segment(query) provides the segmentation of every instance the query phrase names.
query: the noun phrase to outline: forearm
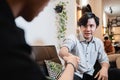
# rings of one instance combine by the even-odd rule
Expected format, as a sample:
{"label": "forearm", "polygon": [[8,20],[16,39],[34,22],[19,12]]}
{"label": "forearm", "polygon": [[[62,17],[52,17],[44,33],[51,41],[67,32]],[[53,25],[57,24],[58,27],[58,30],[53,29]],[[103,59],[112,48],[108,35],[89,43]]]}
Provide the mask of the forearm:
{"label": "forearm", "polygon": [[62,58],[66,56],[69,56],[69,52],[67,47],[63,47],[60,49],[59,56]]}
{"label": "forearm", "polygon": [[58,80],[73,80],[74,75],[74,71],[76,71],[78,67],[79,59],[80,61],[79,57],[72,55],[69,54],[71,53],[66,53],[70,56],[64,55],[63,59],[67,62],[65,63],[67,63],[64,71]]}
{"label": "forearm", "polygon": [[67,64],[67,65],[63,73],[59,79],[57,80],[73,80],[74,72],[74,68],[71,64]]}
{"label": "forearm", "polygon": [[102,64],[101,62],[101,67],[106,70],[108,70],[110,65],[108,64],[110,63],[104,62]]}

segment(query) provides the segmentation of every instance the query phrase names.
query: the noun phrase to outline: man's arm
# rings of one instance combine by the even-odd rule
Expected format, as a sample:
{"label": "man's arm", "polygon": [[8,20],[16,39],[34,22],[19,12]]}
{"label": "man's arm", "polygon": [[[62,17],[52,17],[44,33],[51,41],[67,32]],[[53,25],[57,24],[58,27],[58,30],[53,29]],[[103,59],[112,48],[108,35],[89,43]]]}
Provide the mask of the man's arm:
{"label": "man's arm", "polygon": [[67,63],[64,71],[61,76],[60,76],[58,80],[73,80],[74,72],[74,70],[75,72],[78,67],[78,64],[80,59],[76,56],[72,55],[67,56],[69,57],[63,57],[64,61],[65,59]]}
{"label": "man's arm", "polygon": [[65,57],[66,55],[66,57],[70,55],[69,51],[67,47],[62,47],[60,50],[59,55],[61,58]]}

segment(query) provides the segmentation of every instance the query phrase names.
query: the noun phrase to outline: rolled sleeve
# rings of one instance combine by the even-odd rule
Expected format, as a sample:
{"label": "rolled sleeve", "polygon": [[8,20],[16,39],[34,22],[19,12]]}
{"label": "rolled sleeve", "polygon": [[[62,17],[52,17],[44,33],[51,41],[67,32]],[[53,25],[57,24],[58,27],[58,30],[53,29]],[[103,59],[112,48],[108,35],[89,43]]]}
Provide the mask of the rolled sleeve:
{"label": "rolled sleeve", "polygon": [[61,47],[67,47],[70,52],[74,47],[76,43],[75,36],[73,35],[71,35],[67,37],[63,42]]}

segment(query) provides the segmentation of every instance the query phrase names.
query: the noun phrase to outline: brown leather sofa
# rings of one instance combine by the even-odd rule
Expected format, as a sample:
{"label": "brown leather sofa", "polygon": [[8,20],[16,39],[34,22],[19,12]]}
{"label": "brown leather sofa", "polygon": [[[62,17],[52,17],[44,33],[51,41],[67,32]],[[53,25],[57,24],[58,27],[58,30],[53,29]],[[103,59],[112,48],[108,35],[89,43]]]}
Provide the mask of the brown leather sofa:
{"label": "brown leather sofa", "polygon": [[52,60],[53,61],[61,64],[61,62],[57,54],[56,47],[53,45],[47,45],[43,46],[32,46],[32,52],[33,50],[32,54],[32,58],[33,56],[35,60],[38,64],[42,72],[45,76],[48,76],[48,74],[46,66],[44,60]]}

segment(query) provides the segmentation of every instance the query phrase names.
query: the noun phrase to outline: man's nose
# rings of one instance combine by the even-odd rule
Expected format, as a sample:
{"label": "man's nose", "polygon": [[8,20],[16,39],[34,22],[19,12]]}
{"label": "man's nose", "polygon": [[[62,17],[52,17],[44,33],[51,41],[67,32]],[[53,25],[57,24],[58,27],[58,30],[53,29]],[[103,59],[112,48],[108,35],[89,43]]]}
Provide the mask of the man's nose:
{"label": "man's nose", "polygon": [[88,26],[87,25],[86,30],[91,30],[90,26]]}

